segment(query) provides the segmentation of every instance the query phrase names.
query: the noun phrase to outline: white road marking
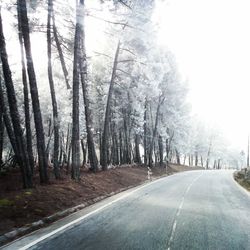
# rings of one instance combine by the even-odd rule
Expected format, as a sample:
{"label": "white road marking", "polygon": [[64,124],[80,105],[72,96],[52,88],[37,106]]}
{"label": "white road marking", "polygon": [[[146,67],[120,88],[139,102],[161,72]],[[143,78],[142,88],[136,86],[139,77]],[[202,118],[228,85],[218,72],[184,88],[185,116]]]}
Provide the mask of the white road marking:
{"label": "white road marking", "polygon": [[159,179],[154,181],[140,187],[108,203],[85,215],[78,218],[79,219],[74,220],[55,230],[45,235],[40,237],[39,239],[35,240],[28,244],[18,249],[20,250],[24,250],[28,249],[33,246],[42,241],[54,235],[59,232],[60,232],[69,227],[79,222],[96,213],[97,213],[105,208],[110,206],[115,203],[121,200],[138,191],[146,187],[161,181],[165,180],[165,178],[161,178]]}
{"label": "white road marking", "polygon": [[182,199],[177,211],[173,224],[170,237],[167,245],[167,250],[171,250],[171,245],[174,239],[175,234],[177,225],[177,220],[180,214],[182,208],[184,204],[185,198],[185,197],[190,190],[192,186],[203,174],[202,172],[201,174],[194,179],[187,188],[183,196],[182,195]]}

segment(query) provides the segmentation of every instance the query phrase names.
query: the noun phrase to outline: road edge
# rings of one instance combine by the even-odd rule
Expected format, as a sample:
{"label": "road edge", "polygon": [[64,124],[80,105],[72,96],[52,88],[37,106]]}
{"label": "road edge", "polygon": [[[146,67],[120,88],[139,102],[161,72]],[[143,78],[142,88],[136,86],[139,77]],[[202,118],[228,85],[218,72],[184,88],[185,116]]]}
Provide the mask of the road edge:
{"label": "road edge", "polygon": [[[137,185],[125,187],[118,190],[105,195],[100,196],[88,201],[73,207],[64,210],[44,218],[38,221],[32,223],[28,226],[21,227],[6,233],[0,236],[0,249],[3,249],[16,242],[38,231],[47,227],[74,214],[99,203],[108,199],[116,195],[121,195],[124,193],[129,192],[129,194],[138,190],[148,185],[150,185],[164,178],[172,176],[184,172],[176,172],[169,174],[165,174],[161,176],[155,177],[150,181],[148,180],[142,182]],[[190,171],[195,171],[194,169]]]}

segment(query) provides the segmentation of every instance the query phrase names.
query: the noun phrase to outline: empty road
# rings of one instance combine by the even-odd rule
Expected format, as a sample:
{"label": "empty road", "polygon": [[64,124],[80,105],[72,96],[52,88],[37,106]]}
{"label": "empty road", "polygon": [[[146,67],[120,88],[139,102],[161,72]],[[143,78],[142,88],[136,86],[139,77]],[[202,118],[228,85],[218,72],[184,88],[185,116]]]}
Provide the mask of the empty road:
{"label": "empty road", "polygon": [[[250,249],[250,195],[238,186],[232,178],[232,171],[222,170],[210,170],[208,171],[193,171],[181,173],[158,180],[136,190],[126,192],[87,209],[83,214],[77,214],[72,217],[55,224],[50,228],[33,234],[8,246],[4,249],[69,249],[73,250],[96,249],[104,250],[137,249],[174,249],[178,250],[185,249],[209,249],[213,250]],[[78,218],[78,222],[74,223],[70,222]],[[59,228],[57,233],[52,231]],[[71,223],[70,227],[66,223]],[[61,225],[65,228],[60,229]]]}

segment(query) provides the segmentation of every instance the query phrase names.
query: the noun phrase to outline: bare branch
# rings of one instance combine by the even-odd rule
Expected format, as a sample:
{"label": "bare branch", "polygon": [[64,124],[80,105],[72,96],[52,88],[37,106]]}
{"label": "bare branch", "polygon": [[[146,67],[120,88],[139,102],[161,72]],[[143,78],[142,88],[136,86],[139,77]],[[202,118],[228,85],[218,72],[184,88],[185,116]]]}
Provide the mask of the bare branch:
{"label": "bare branch", "polygon": [[112,57],[106,54],[95,51],[92,51],[98,56],[103,56],[107,57],[111,59],[114,59]]}
{"label": "bare branch", "polygon": [[131,74],[121,69],[118,68],[116,69],[123,73],[128,75],[131,76]]}
{"label": "bare branch", "polygon": [[121,50],[128,52],[135,56],[136,56],[136,54],[130,50],[125,48],[121,48]]}
{"label": "bare branch", "polygon": [[131,6],[130,6],[122,0],[118,0],[119,4],[120,3],[131,10],[132,10]]}

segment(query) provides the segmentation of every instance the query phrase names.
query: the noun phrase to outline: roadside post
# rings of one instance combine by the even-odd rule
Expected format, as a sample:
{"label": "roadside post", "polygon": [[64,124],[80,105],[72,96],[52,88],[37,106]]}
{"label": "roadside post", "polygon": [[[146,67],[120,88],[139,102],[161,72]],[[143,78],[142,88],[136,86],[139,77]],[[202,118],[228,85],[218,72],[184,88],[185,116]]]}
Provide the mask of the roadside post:
{"label": "roadside post", "polygon": [[152,181],[152,171],[150,167],[148,167],[148,180]]}

